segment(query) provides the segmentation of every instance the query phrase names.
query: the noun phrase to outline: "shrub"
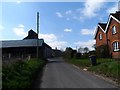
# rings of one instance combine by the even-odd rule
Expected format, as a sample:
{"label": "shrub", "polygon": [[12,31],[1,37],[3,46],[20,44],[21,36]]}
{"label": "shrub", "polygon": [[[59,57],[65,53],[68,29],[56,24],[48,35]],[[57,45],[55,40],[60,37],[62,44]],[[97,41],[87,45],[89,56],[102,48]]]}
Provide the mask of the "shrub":
{"label": "shrub", "polygon": [[19,61],[12,65],[8,66],[3,66],[2,71],[3,69],[2,74],[2,79],[3,89],[6,88],[29,88],[32,82],[32,77],[36,71],[40,68],[42,68],[42,67],[45,62],[42,60],[30,59],[32,60],[26,61]]}
{"label": "shrub", "polygon": [[107,45],[102,45],[98,47],[97,46],[96,53],[98,58],[110,58],[109,50]]}

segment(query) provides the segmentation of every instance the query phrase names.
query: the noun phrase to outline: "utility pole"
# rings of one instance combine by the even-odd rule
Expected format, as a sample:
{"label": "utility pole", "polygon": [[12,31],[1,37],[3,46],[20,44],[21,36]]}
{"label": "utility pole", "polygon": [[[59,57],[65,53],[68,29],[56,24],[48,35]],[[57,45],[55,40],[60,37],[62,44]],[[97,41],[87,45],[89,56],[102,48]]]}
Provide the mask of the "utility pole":
{"label": "utility pole", "polygon": [[39,58],[39,12],[37,12],[37,36],[38,34],[37,41],[37,58]]}
{"label": "utility pole", "polygon": [[76,52],[78,52],[78,49],[76,45]]}

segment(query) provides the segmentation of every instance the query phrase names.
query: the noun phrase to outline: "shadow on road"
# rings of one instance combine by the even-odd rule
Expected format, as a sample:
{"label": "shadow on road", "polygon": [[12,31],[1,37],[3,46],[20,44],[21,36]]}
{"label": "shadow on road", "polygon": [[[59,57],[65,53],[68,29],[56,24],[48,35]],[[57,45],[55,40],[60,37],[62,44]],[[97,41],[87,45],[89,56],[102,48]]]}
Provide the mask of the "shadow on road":
{"label": "shadow on road", "polygon": [[48,63],[60,63],[64,62],[64,60],[60,58],[50,58],[52,59],[48,59]]}
{"label": "shadow on road", "polygon": [[65,61],[63,61],[48,61],[48,63],[61,63]]}

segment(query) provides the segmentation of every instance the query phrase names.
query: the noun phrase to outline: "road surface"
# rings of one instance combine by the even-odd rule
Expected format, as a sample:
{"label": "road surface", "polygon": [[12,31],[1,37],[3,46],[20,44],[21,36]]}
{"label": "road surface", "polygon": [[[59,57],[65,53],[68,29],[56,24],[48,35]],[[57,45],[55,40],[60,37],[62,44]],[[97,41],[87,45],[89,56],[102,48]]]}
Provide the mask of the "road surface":
{"label": "road surface", "polygon": [[75,67],[71,64],[69,64],[65,62],[60,58],[55,58],[57,59],[53,58],[55,59],[49,59],[49,63],[45,66],[43,74],[42,81],[40,87],[41,88],[117,88],[117,87],[110,83],[88,72],[81,70],[80,69]]}

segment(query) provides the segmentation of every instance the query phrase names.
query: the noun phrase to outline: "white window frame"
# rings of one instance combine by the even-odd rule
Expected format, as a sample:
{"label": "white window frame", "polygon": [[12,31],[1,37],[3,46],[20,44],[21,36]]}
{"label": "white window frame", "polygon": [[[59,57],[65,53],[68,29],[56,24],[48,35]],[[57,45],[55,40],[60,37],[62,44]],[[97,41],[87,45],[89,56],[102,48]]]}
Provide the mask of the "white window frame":
{"label": "white window frame", "polygon": [[119,51],[119,42],[113,42],[113,51]]}
{"label": "white window frame", "polygon": [[102,40],[102,34],[99,34],[99,40]]}
{"label": "white window frame", "polygon": [[116,28],[116,26],[113,26],[112,29],[112,34],[116,34],[117,33]]}

